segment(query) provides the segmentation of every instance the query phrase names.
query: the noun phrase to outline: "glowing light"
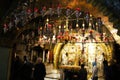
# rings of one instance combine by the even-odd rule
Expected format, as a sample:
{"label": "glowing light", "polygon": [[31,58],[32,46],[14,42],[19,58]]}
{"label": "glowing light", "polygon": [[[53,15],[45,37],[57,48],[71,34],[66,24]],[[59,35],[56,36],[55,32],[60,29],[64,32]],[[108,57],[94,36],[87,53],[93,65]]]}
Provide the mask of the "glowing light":
{"label": "glowing light", "polygon": [[112,29],[111,32],[113,35],[115,32],[115,35],[118,31],[118,29]]}
{"label": "glowing light", "polygon": [[59,30],[61,27],[61,25],[59,25]]}
{"label": "glowing light", "polygon": [[82,26],[85,27],[85,24],[83,22]]}
{"label": "glowing light", "polygon": [[48,22],[49,21],[48,17],[46,21]]}
{"label": "glowing light", "polygon": [[89,26],[91,26],[91,23],[89,23]]}
{"label": "glowing light", "polygon": [[95,44],[93,43],[89,43],[88,49],[88,53],[93,54],[95,53],[96,47],[95,49]]}
{"label": "glowing light", "polygon": [[80,25],[76,24],[76,28],[77,27]]}

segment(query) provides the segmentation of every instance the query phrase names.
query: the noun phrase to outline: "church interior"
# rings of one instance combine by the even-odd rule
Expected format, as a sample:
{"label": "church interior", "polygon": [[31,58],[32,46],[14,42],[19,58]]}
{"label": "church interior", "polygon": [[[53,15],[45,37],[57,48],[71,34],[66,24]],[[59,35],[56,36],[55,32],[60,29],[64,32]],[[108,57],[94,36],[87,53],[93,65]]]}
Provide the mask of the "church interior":
{"label": "church interior", "polygon": [[[120,53],[119,55],[120,49],[120,27],[119,29],[120,23],[120,0],[47,0],[7,0],[1,1],[1,5],[0,14],[1,15],[0,22],[0,58],[0,66],[1,64],[0,71],[1,71],[0,80],[13,80],[13,76],[12,73],[14,60],[18,55],[22,61],[24,56],[27,56],[28,60],[34,64],[36,63],[36,58],[41,57],[46,66],[48,73],[45,80],[68,80],[63,77],[61,71],[67,71],[72,73],[72,77],[80,68],[80,64],[84,64],[87,70],[88,74],[88,80],[91,78],[93,62],[96,62],[99,69],[99,80],[106,80],[103,76],[103,61],[106,60],[108,61],[108,65],[114,64],[116,69],[116,74],[120,72]],[[58,77],[53,78],[55,74],[49,76],[49,71],[51,71],[54,70]],[[52,64],[52,70],[49,68]],[[118,77],[116,78],[120,79],[118,75],[114,75]],[[68,74],[67,72],[63,74]],[[70,80],[75,80],[74,78]]]}

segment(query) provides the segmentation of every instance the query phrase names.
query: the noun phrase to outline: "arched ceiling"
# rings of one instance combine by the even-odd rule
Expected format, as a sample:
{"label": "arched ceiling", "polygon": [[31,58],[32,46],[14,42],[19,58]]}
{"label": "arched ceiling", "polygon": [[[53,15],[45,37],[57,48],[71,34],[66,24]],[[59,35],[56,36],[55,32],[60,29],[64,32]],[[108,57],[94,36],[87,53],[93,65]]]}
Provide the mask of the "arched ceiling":
{"label": "arched ceiling", "polygon": [[[78,7],[82,9],[83,10],[88,11],[93,15],[96,17],[101,17],[102,20],[104,24],[109,30],[113,35],[116,41],[116,42],[120,44],[120,38],[119,34],[120,35],[119,31],[120,31],[119,27],[120,15],[119,16],[120,10],[120,1],[118,0],[36,0],[36,6],[41,6],[45,5],[49,7],[51,7],[51,5],[58,6],[56,5],[61,4],[61,6],[65,7],[69,7],[74,9],[74,8]],[[15,40],[16,34],[17,31],[13,31],[16,32],[12,34],[12,37],[13,35]],[[9,40],[13,39],[8,37],[10,37],[9,35],[6,39],[6,41]],[[1,40],[3,41],[0,41],[0,43],[5,43],[5,40]],[[35,0],[32,0],[34,1],[35,1]],[[42,5],[39,5],[40,4]],[[114,5],[111,5],[112,4]]]}

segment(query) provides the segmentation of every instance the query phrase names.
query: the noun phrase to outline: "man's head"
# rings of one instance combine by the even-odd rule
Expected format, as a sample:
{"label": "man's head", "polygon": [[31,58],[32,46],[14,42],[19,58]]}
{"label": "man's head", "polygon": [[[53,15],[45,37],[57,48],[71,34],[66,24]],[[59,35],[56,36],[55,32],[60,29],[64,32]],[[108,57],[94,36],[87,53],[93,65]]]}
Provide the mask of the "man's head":
{"label": "man's head", "polygon": [[41,63],[42,62],[42,58],[40,57],[38,57],[37,60],[38,63]]}

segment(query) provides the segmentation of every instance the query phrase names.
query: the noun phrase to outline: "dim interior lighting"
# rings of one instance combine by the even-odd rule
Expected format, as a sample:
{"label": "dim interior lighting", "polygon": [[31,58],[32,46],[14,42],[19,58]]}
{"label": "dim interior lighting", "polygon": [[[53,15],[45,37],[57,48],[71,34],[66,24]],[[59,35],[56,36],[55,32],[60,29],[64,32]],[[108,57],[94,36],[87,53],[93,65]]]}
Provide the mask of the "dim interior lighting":
{"label": "dim interior lighting", "polygon": [[64,25],[64,30],[66,27],[66,25]]}
{"label": "dim interior lighting", "polygon": [[49,20],[47,17],[46,21],[48,22]]}
{"label": "dim interior lighting", "polygon": [[56,40],[56,36],[54,34],[53,36],[53,40]]}
{"label": "dim interior lighting", "polygon": [[98,24],[99,23],[96,23],[96,27]]}
{"label": "dim interior lighting", "polygon": [[[102,30],[101,19],[100,17],[98,21],[98,18],[94,19],[97,21],[94,21],[93,18],[96,18],[91,14],[89,14],[89,13],[82,17],[81,18],[79,14],[75,14],[73,10],[73,14],[71,9],[70,9],[71,11],[71,15],[70,13],[68,18],[67,14],[65,15],[64,16],[64,17],[59,15],[59,18],[56,19],[56,15],[55,18],[51,17],[51,15],[48,19],[49,13],[47,16],[46,14],[47,18],[45,17],[45,22],[46,23],[42,24],[46,26],[43,26],[43,31],[41,28],[41,33],[39,34],[43,37],[39,37],[42,39],[40,40],[45,40],[44,42],[48,43],[49,42],[50,44],[58,42],[65,42],[63,41],[68,40],[70,42],[74,41],[75,42],[81,42],[79,43],[86,42],[93,42],[93,43],[100,40],[95,40],[98,39],[100,34],[99,35],[101,28]],[[95,45],[91,44],[90,43],[91,47],[90,45],[90,50],[93,50],[90,53],[92,54],[95,50],[93,46]],[[78,31],[81,35],[82,33],[82,36],[77,36],[76,34]],[[70,32],[71,33],[66,35],[65,31],[66,32]],[[87,35],[91,32],[93,33],[91,35]],[[98,35],[97,37],[95,32],[99,33],[98,34]],[[67,9],[63,9],[63,11],[66,10],[67,12]],[[79,21],[83,21],[81,22],[79,24]],[[77,16],[76,15],[80,17],[74,17]],[[116,32],[118,31],[114,31],[114,33]],[[61,11],[62,13],[62,8]],[[79,37],[81,38],[76,38]],[[73,16],[74,14],[75,16]]]}
{"label": "dim interior lighting", "polygon": [[92,14],[90,14],[91,19],[92,18]]}
{"label": "dim interior lighting", "polygon": [[76,27],[78,27],[79,26],[77,22]]}
{"label": "dim interior lighting", "polygon": [[85,27],[85,24],[83,22],[82,26]]}
{"label": "dim interior lighting", "polygon": [[91,28],[91,23],[89,21],[89,25]]}
{"label": "dim interior lighting", "polygon": [[61,27],[61,25],[59,25],[59,30]]}

